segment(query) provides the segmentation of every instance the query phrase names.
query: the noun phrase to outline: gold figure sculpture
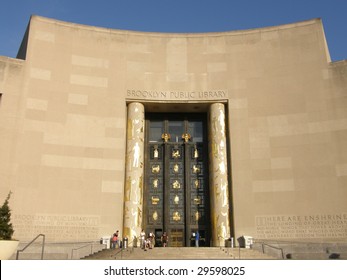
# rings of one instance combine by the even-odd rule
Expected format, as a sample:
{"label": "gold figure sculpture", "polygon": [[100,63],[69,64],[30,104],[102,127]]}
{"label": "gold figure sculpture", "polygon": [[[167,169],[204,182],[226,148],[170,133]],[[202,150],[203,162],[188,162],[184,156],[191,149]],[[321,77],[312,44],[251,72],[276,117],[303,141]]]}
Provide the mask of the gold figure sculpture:
{"label": "gold figure sculpture", "polygon": [[199,181],[197,178],[194,182],[195,188],[198,189],[199,187]]}
{"label": "gold figure sculpture", "polygon": [[172,153],[172,157],[176,159],[179,158],[180,158],[180,152],[177,148],[177,150],[173,150]]}
{"label": "gold figure sculpture", "polygon": [[196,165],[193,165],[193,173],[200,173],[200,167]]}
{"label": "gold figure sculpture", "polygon": [[153,182],[153,188],[158,188],[158,182],[159,180],[158,179],[154,179]]}
{"label": "gold figure sculpture", "polygon": [[177,204],[179,203],[179,198],[177,194],[174,199],[174,203]]}
{"label": "gold figure sculpture", "polygon": [[157,211],[154,211],[153,215],[152,216],[152,217],[155,222],[158,218],[158,214]]}
{"label": "gold figure sculpture", "polygon": [[140,161],[141,148],[139,144],[137,143],[139,142],[136,142],[132,150],[133,152],[133,167],[139,167]]}
{"label": "gold figure sculpture", "polygon": [[179,189],[180,188],[180,184],[178,180],[175,180],[172,185],[174,189]]}
{"label": "gold figure sculpture", "polygon": [[194,158],[198,158],[199,157],[199,153],[197,148],[196,147],[195,145],[194,152]]}
{"label": "gold figure sculpture", "polygon": [[173,213],[173,220],[176,221],[176,222],[181,220],[181,217],[179,212],[177,211]]}
{"label": "gold figure sculpture", "polygon": [[159,152],[157,148],[155,148],[153,152],[153,156],[156,160],[159,156]]}
{"label": "gold figure sculpture", "polygon": [[175,173],[178,173],[179,171],[179,165],[177,164],[175,164],[173,169]]}
{"label": "gold figure sculpture", "polygon": [[227,237],[227,230],[225,224],[224,226],[224,222],[220,222],[222,223],[217,227],[217,231],[218,237],[219,235],[222,239],[226,239]]}
{"label": "gold figure sculpture", "polygon": [[158,165],[153,165],[152,168],[152,173],[159,173],[160,171],[160,166]]}
{"label": "gold figure sculpture", "polygon": [[195,220],[198,221],[200,217],[200,215],[198,211],[196,211],[195,214]]}
{"label": "gold figure sculpture", "polygon": [[171,137],[169,133],[163,133],[162,136],[162,138],[166,144],[171,138]]}
{"label": "gold figure sculpture", "polygon": [[194,203],[198,205],[199,204],[201,204],[201,198],[197,197],[195,198],[194,199]]}
{"label": "gold figure sculpture", "polygon": [[184,142],[187,142],[185,143],[189,142],[190,138],[191,140],[191,135],[189,133],[186,133],[182,134],[182,139],[184,139]]}
{"label": "gold figure sculpture", "polygon": [[152,201],[152,205],[157,205],[160,200],[158,196],[152,196],[151,201]]}

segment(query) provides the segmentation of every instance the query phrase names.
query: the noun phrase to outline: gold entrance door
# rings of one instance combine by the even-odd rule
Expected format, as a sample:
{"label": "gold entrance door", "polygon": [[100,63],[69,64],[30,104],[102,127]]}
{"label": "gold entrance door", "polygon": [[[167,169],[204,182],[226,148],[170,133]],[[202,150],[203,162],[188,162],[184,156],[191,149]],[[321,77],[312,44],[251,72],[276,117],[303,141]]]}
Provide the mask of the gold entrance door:
{"label": "gold entrance door", "polygon": [[144,227],[147,233],[152,232],[156,234],[156,245],[160,247],[160,236],[165,230],[169,237],[168,245],[180,247],[185,246],[194,246],[193,233],[199,230],[201,238],[200,246],[208,246],[210,233],[208,174],[208,162],[205,115],[189,115],[183,116],[174,114],[167,116],[157,115],[147,117],[147,142],[145,171],[144,210]]}
{"label": "gold entrance door", "polygon": [[184,233],[182,229],[176,229],[172,228],[170,232],[170,246],[173,247],[181,247],[184,241]]}

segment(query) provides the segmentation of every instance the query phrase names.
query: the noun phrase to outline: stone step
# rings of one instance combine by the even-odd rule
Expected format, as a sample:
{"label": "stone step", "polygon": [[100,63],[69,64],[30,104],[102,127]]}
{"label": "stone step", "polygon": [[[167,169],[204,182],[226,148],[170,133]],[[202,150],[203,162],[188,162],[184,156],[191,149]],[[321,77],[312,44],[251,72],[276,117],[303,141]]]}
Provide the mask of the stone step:
{"label": "stone step", "polygon": [[321,253],[303,252],[299,252],[297,253],[290,253],[286,254],[285,258],[287,259],[300,260],[328,260],[339,259],[346,260],[347,258],[347,253]]}
{"label": "stone step", "polygon": [[263,243],[259,241],[255,242],[252,247],[254,251],[258,251],[262,252],[264,250],[266,254],[271,255],[280,259],[283,257],[285,259],[308,260],[321,260],[336,259],[340,259],[347,260],[347,241],[333,242],[325,242],[317,243],[306,241],[299,242],[295,241],[272,241],[268,240]]}
{"label": "stone step", "polygon": [[[68,254],[66,253],[45,253],[43,256],[43,260],[67,260],[68,258]],[[21,253],[18,258],[20,260],[41,260],[41,253]],[[13,260],[16,259],[16,255],[13,255],[11,259]]]}
{"label": "stone step", "polygon": [[83,259],[111,259],[134,260],[146,260],[150,259],[167,260],[174,259],[178,260],[185,259],[274,259],[274,257],[249,249],[227,248],[219,248],[214,247],[210,248],[202,248],[180,247],[179,248],[169,247],[165,248],[161,247],[156,247],[152,249],[143,250],[139,248],[130,248],[122,250],[120,249],[108,249],[101,252],[85,258]]}
{"label": "stone step", "polygon": [[[105,245],[96,242],[92,243],[91,242],[87,243],[82,242],[80,243],[45,243],[44,249],[43,260],[61,260],[76,259],[80,259],[86,256],[102,251],[105,247]],[[18,258],[20,260],[37,260],[41,259],[42,249],[42,243],[37,243],[32,244],[23,251],[19,251]],[[18,248],[18,250],[22,250],[29,243],[21,243]],[[10,259],[15,260],[18,252],[15,252]]]}

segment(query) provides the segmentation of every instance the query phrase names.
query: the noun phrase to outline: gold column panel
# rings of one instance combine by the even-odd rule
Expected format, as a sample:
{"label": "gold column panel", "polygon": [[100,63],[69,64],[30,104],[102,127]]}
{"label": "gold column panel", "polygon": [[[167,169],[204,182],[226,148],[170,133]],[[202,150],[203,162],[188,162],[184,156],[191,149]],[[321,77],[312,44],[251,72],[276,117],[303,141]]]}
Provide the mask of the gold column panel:
{"label": "gold column panel", "polygon": [[144,106],[140,103],[133,102],[128,105],[127,128],[127,139],[126,162],[126,180],[124,196],[123,227],[123,236],[128,237],[130,242],[132,241],[135,236],[139,236],[142,224],[143,202],[144,154]]}
{"label": "gold column panel", "polygon": [[211,207],[212,238],[213,246],[224,246],[225,239],[230,238],[229,209],[228,178],[227,165],[227,154],[225,126],[225,115],[224,104],[216,103],[210,106],[209,130],[210,170],[210,185]]}

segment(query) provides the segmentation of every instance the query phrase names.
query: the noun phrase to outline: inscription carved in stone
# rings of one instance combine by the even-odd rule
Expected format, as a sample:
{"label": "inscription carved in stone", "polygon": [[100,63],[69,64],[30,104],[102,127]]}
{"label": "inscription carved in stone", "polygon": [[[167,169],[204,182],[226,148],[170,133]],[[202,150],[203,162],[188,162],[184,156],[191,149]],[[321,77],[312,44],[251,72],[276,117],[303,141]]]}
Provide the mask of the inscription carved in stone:
{"label": "inscription carved in stone", "polygon": [[40,232],[44,233],[52,239],[76,240],[87,239],[95,239],[99,238],[99,232],[100,218],[97,216],[52,215],[39,214],[34,215],[18,214],[13,216],[13,224],[18,233],[23,233],[23,235],[16,235],[16,238],[21,239],[29,238],[27,236],[33,236]]}
{"label": "inscription carved in stone", "polygon": [[284,238],[282,239],[291,238],[345,238],[347,230],[347,214],[343,213],[344,214],[325,214],[303,215],[297,215],[259,216],[255,218],[257,238],[271,239],[272,238]]}

